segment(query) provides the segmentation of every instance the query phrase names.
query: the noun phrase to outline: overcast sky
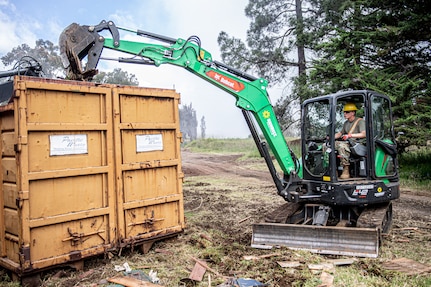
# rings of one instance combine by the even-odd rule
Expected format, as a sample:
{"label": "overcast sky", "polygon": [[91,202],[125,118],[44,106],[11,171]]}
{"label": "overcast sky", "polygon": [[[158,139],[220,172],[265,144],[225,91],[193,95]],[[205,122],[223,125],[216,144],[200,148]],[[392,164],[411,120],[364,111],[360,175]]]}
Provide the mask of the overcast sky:
{"label": "overcast sky", "polygon": [[[89,1],[78,0],[70,1],[64,1],[43,0],[39,1],[17,0],[0,0],[0,57],[12,50],[12,48],[25,43],[33,48],[37,39],[49,40],[58,45],[58,38],[63,29],[73,22],[84,25],[92,25],[97,24],[102,20],[112,20],[118,26],[147,31],[175,38],[181,38],[186,39],[190,36],[195,35],[201,39],[202,47],[211,53],[214,60],[221,61],[220,52],[217,42],[218,35],[222,30],[235,37],[245,39],[250,20],[243,13],[249,0],[165,0]],[[246,137],[250,134],[240,111],[235,105],[234,97],[209,84],[203,80],[178,67],[163,65],[160,68],[129,64],[120,64],[116,62],[102,62],[103,71],[118,67],[137,76],[140,86],[175,89],[181,96],[181,103],[186,104],[192,104],[197,113],[198,122],[205,115],[207,137],[241,138]],[[274,88],[270,93],[273,104],[280,95],[281,89]],[[145,37],[137,40],[148,41]],[[197,132],[200,136],[200,127]]]}

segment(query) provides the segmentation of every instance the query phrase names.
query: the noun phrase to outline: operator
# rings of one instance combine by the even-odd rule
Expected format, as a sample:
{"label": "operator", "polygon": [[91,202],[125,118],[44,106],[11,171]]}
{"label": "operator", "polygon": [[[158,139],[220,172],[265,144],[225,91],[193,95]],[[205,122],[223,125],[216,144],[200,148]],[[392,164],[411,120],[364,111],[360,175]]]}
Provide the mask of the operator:
{"label": "operator", "polygon": [[346,120],[341,131],[335,134],[335,139],[340,139],[341,137],[342,141],[335,141],[335,148],[337,149],[343,169],[342,173],[339,178],[342,179],[346,179],[350,178],[349,165],[350,149],[350,145],[347,139],[352,139],[356,140],[366,138],[365,123],[362,118],[356,117],[356,112],[358,109],[354,103],[349,102],[344,105],[344,117]]}

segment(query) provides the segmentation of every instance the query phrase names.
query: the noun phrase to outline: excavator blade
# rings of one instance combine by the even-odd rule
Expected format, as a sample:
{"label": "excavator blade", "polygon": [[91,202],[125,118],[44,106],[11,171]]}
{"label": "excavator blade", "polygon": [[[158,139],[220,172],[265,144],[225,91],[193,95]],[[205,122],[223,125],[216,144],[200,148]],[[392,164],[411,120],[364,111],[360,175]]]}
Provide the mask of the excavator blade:
{"label": "excavator blade", "polygon": [[377,258],[379,249],[380,228],[361,228],[322,226],[270,223],[261,223],[253,225],[252,241],[251,246],[257,248],[269,249],[275,246],[285,246],[292,249],[305,250],[321,254],[342,255]]}

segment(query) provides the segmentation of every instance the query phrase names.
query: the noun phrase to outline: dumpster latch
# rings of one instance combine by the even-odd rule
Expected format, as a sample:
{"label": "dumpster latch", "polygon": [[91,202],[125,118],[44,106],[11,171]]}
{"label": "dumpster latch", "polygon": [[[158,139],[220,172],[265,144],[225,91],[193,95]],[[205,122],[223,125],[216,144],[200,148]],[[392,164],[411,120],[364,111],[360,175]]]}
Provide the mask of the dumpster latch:
{"label": "dumpster latch", "polygon": [[95,232],[83,233],[73,232],[71,228],[68,228],[67,230],[70,236],[62,240],[63,242],[70,241],[72,246],[76,246],[83,243],[84,242],[89,239],[88,236],[99,235],[100,237],[100,233],[104,233],[106,231],[102,230],[96,231]]}

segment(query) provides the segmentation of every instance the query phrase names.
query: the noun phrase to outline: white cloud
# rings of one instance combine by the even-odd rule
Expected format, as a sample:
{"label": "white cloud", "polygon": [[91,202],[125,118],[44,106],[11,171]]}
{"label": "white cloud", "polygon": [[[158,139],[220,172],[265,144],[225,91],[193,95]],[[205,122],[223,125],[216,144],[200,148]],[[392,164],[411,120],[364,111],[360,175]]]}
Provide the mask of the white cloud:
{"label": "white cloud", "polygon": [[37,21],[32,22],[27,20],[26,18],[22,18],[16,9],[15,5],[6,0],[2,0],[0,3],[1,10],[0,13],[0,34],[2,38],[0,42],[0,55],[3,55],[9,52],[15,47],[25,43],[30,45],[35,43],[37,38],[33,30],[40,25]]}

